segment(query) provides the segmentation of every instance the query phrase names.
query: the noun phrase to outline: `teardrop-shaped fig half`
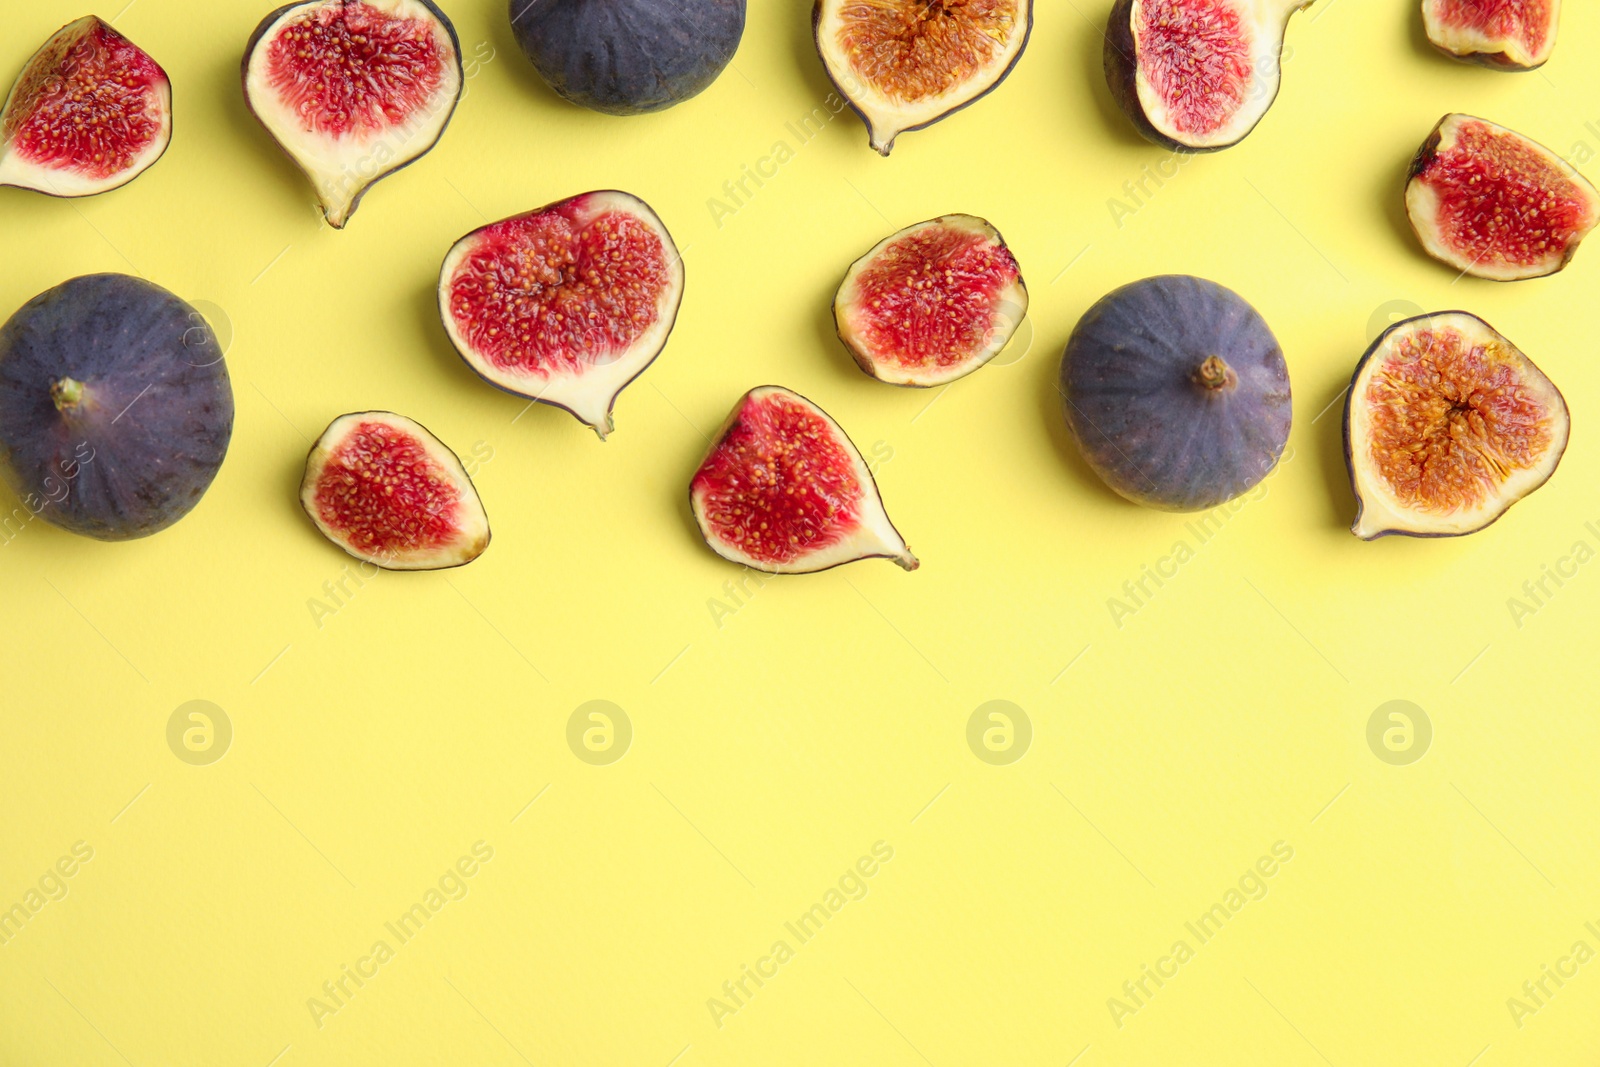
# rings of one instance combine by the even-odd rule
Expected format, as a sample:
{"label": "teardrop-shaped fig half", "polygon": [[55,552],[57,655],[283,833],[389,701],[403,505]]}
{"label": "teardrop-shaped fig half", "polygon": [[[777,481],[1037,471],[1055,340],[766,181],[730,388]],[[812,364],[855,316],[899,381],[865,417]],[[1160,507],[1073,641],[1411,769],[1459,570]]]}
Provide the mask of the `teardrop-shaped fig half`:
{"label": "teardrop-shaped fig half", "polygon": [[1031,33],[1033,0],[816,0],[813,15],[814,39],[827,72],[840,95],[867,124],[872,148],[887,157],[898,135],[927,126],[967,106],[998,87],[1019,60]]}
{"label": "teardrop-shaped fig half", "polygon": [[243,64],[244,93],[251,111],[312,183],[327,223],[342,229],[370,186],[424,156],[443,135],[463,90],[464,79],[458,39],[450,20],[429,0],[297,0],[269,14],[250,37]]}
{"label": "teardrop-shaped fig half", "polygon": [[1407,319],[1389,328],[1373,343],[1356,368],[1346,399],[1344,421],[1346,461],[1359,510],[1351,531],[1367,541],[1390,534],[1424,537],[1457,536],[1482,530],[1552,477],[1566,447],[1570,425],[1568,410],[1559,389],[1517,347],[1478,317],[1457,310]]}
{"label": "teardrop-shaped fig half", "polygon": [[60,197],[80,197],[107,191],[130,182],[161,158],[170,141],[172,126],[171,87],[166,73],[149,55],[96,16],[86,16],[58,30],[30,60],[10,90],[0,117],[0,185],[21,187]]}
{"label": "teardrop-shaped fig half", "polygon": [[353,556],[388,570],[430,570],[461,566],[477,558],[490,543],[490,530],[483,504],[460,458],[418,422],[390,412],[370,411],[344,415],[331,422],[309,454],[300,494],[301,504],[324,536]]}
{"label": "teardrop-shaped fig half", "polygon": [[1287,444],[1292,418],[1290,382],[1282,350],[1262,316],[1236,293],[1208,280],[1182,275],[1147,278],[1116,289],[1090,308],[1076,326],[1065,351],[1059,376],[1065,419],[1089,466],[1115,491],[1135,503],[1168,511],[1207,511],[1254,488],[1275,466]]}
{"label": "teardrop-shaped fig half", "polygon": [[888,237],[852,265],[834,300],[837,333],[864,372],[890,384],[925,387],[942,384],[970,374],[1004,349],[1027,314],[1028,294],[1017,264],[999,232],[984,219],[956,213],[908,227]]}
{"label": "teardrop-shaped fig half", "polygon": [[1288,19],[1312,0],[1117,0],[1110,17],[1103,52],[1106,77],[1113,96],[1144,138],[1175,151],[1214,151],[1238,143],[1257,126],[1276,98],[1281,83],[1281,57]]}
{"label": "teardrop-shaped fig half", "polygon": [[1431,43],[1442,52],[1456,59],[1495,69],[1510,71],[1528,71],[1543,65],[1552,53],[1556,42],[1561,0],[1422,0],[1422,11],[1426,33]]}
{"label": "teardrop-shaped fig half", "polygon": [[1561,271],[1575,255],[1580,243],[1600,221],[1600,191],[1554,151],[1509,129],[1470,115],[1450,114],[1442,118],[1413,158],[1405,191],[1406,211],[1411,224],[1426,252],[1462,273],[1491,280],[1510,281],[1542,277]]}
{"label": "teardrop-shaped fig half", "polygon": [[870,469],[843,429],[817,405],[788,389],[770,385],[754,388],[738,401],[690,484],[691,507],[707,545],[724,558],[767,573],[810,573],[866,558],[887,558],[909,571],[920,565],[886,515]]}
{"label": "teardrop-shaped fig half", "polygon": [[481,228],[458,240],[444,260],[439,286],[439,303],[445,330],[464,362],[489,383],[511,393],[565,409],[604,439],[613,430],[612,409],[619,394],[657,358],[671,333],[684,290],[684,266],[672,238],[655,212],[637,196],[609,189],[582,194]]}

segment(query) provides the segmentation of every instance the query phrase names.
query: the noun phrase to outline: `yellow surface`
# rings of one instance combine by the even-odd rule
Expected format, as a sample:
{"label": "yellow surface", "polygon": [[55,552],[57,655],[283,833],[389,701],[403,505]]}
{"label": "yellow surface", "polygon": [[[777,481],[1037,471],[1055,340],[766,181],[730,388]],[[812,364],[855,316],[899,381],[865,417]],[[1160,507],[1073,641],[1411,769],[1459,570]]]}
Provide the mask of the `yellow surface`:
{"label": "yellow surface", "polygon": [[[1442,112],[1477,112],[1587,161],[1600,152],[1600,9],[1573,2],[1546,72],[1511,77],[1433,56],[1409,5],[1333,0],[1296,18],[1279,102],[1241,147],[1185,163],[1119,227],[1107,202],[1167,159],[1114,113],[1099,73],[1103,2],[1043,0],[1029,51],[998,93],[877,158],[849,112],[804,143],[789,128],[828,98],[801,2],[755,0],[736,67],[694,102],[655,117],[617,120],[564,106],[543,88],[510,39],[502,0],[448,2],[475,74],[453,124],[433,154],[375,189],[342,234],[321,225],[308,187],[245,112],[238,55],[266,3],[133,0],[116,24],[166,65],[176,85],[176,135],[169,155],[129,188],[78,203],[0,191],[0,308],[86,271],[136,271],[198,303],[229,333],[238,425],[228,463],[198,511],[155,539],[105,546],[34,524],[0,547],[0,641],[6,666],[0,905],[22,902],[63,856],[74,873],[0,950],[0,1064],[335,1064],[1408,1065],[1594,1064],[1600,1039],[1600,962],[1566,960],[1577,941],[1600,950],[1594,685],[1600,570],[1575,543],[1600,548],[1600,455],[1588,421],[1600,405],[1600,250],[1556,278],[1505,286],[1463,279],[1420,255],[1397,207],[1405,162]],[[1291,458],[1202,545],[1181,518],[1136,509],[1101,488],[1064,439],[1053,386],[1058,353],[1081,311],[1115,284],[1173,270],[1216,278],[1257,304],[1284,344],[1296,394]],[[621,397],[612,441],[483,386],[458,362],[435,319],[434,276],[452,241],[484,222],[597,186],[631,189],[655,205],[686,251],[688,299],[665,355]],[[1520,344],[1566,392],[1577,426],[1555,479],[1491,530],[1463,540],[1357,542],[1334,402],[1378,322],[1401,307],[1472,309]],[[875,455],[888,510],[924,563],[913,575],[879,561],[727,592],[742,575],[699,543],[684,491],[711,433],[742,390],[766,381],[811,395]],[[863,377],[831,335],[828,300],[847,263],[894,227],[954,210],[987,216],[1008,236],[1031,286],[1031,350],[936,393],[891,389]],[[475,464],[496,537],[483,559],[460,571],[351,580],[351,561],[316,535],[293,496],[308,443],[338,413],[375,406],[417,417]],[[591,766],[567,746],[569,716],[593,699],[625,708],[632,747],[619,762]],[[223,708],[234,733],[224,759],[196,767],[168,748],[168,720],[192,699]],[[1409,766],[1380,761],[1366,741],[1369,717],[1392,699],[1426,710],[1432,748]],[[1021,761],[990,766],[968,748],[968,718],[995,699],[1024,709],[1033,737]],[[8,78],[78,0],[9,5],[0,66]],[[720,227],[707,203],[782,142],[793,156]],[[868,878],[808,942],[786,930],[865,856]],[[1107,603],[1149,566],[1175,574],[1119,625]],[[448,897],[407,943],[387,928],[443,878]],[[1530,1014],[1507,1007],[1546,966],[1577,972]],[[777,971],[729,1014],[707,1008],[748,965]],[[1238,910],[1204,945],[1186,928],[1243,880]],[[348,967],[376,972],[330,1013],[307,1004]],[[1529,614],[1507,606],[1549,567],[1569,573]],[[1177,973],[1136,1004],[1122,990],[1148,965]]]}

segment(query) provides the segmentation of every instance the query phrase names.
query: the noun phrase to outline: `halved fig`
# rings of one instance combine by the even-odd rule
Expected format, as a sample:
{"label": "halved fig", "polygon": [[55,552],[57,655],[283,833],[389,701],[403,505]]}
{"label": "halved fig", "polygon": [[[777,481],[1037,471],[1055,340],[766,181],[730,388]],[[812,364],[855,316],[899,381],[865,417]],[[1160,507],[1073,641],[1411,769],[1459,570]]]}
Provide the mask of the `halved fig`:
{"label": "halved fig", "polygon": [[657,358],[671,333],[684,290],[684,267],[672,238],[655,212],[637,196],[609,189],[583,194],[479,228],[456,242],[444,260],[439,286],[439,303],[445,330],[463,360],[486,381],[508,392],[565,409],[605,439],[613,428],[612,409],[618,395]]}
{"label": "halved fig", "polygon": [[1490,280],[1509,281],[1541,277],[1561,271],[1573,258],[1581,241],[1600,221],[1600,191],[1555,152],[1514,131],[1473,116],[1453,113],[1442,118],[1413,158],[1405,193],[1407,215],[1426,252],[1461,272]]}
{"label": "halved fig", "polygon": [[1003,350],[1026,315],[1028,294],[1017,264],[999,232],[984,219],[956,213],[907,227],[885,239],[852,265],[834,300],[837,333],[864,373],[891,384],[924,387],[942,384],[972,373]]}
{"label": "halved fig", "polygon": [[301,505],[324,535],[353,556],[389,570],[429,570],[461,566],[477,558],[490,543],[490,529],[482,502],[460,459],[421,424],[392,412],[370,411],[344,415],[331,422],[309,454],[300,493]]}
{"label": "halved fig", "polygon": [[171,87],[166,73],[147,53],[92,14],[60,28],[32,57],[10,90],[0,117],[0,185],[25,188],[60,197],[87,196],[111,190],[131,181],[160,159],[170,141],[172,126]]}
{"label": "halved fig", "polygon": [[1429,537],[1465,535],[1483,529],[1550,478],[1562,457],[1569,435],[1569,414],[1561,392],[1526,355],[1484,321],[1466,312],[1448,311],[1403,320],[1381,334],[1358,364],[1346,397],[1344,427],[1346,460],[1359,510],[1351,531],[1367,541],[1389,534]]}
{"label": "halved fig", "polygon": [[1422,9],[1427,37],[1436,48],[1454,58],[1499,70],[1528,71],[1543,65],[1552,53],[1556,42],[1561,0],[1423,0]]}
{"label": "halved fig", "polygon": [[872,474],[856,447],[835,421],[811,401],[787,389],[771,385],[754,388],[736,404],[690,484],[691,507],[706,543],[722,557],[766,573],[810,573],[866,558],[889,558],[908,571],[920,565],[886,515]]}
{"label": "halved fig", "polygon": [[452,22],[429,0],[297,0],[267,15],[249,40],[242,68],[245,97],[250,110],[311,181],[328,224],[342,229],[368,189],[376,182],[417,160],[435,146],[451,119],[465,82],[459,44]]}
{"label": "halved fig", "polygon": [[872,148],[887,157],[898,134],[927,127],[997,88],[1020,59],[1031,33],[1033,0],[815,0],[812,29],[821,60],[840,95],[867,124]]}
{"label": "halved fig", "polygon": [[1145,138],[1175,151],[1214,151],[1238,143],[1255,128],[1275,100],[1281,82],[1281,55],[1288,20],[1313,0],[1118,0],[1111,13],[1103,51],[1105,72],[1113,97]]}

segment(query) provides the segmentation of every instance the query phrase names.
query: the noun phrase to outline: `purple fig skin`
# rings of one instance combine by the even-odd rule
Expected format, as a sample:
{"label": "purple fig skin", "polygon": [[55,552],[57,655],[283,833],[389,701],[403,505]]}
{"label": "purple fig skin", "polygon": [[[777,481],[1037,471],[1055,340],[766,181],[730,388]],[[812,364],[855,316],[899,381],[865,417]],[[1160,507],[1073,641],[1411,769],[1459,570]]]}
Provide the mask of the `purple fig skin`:
{"label": "purple fig skin", "polygon": [[1424,172],[1437,155],[1437,149],[1442,140],[1442,128],[1450,116],[1446,115],[1439,120],[1414,155],[1407,171],[1407,181],[1414,179]]}
{"label": "purple fig skin", "polygon": [[221,347],[204,319],[184,301],[152,283],[114,273],[74,278],[28,301],[0,330],[0,474],[24,501],[41,500],[40,518],[73,532],[109,542],[157,534],[189,513],[210,486],[226,455],[233,427],[234,401]]}
{"label": "purple fig skin", "polygon": [[[1026,0],[1027,17],[1022,43],[1015,55],[991,85],[970,99],[921,124],[899,131],[896,138],[903,134],[923,130],[973,105],[1000,87],[1010,75],[1027,50],[1033,27],[1033,0]],[[840,98],[847,104],[869,130],[869,141],[872,126],[871,119],[827,68],[824,62],[824,72]],[[820,37],[820,28],[825,0],[816,0],[812,17],[812,36],[820,57],[823,53],[824,47]],[[881,154],[887,158],[895,142],[891,141]]]}
{"label": "purple fig skin", "polygon": [[1251,490],[1274,469],[1286,447],[1292,421],[1290,378],[1281,348],[1259,312],[1232,291],[1208,280],[1182,274],[1141,279],[1110,292],[1083,314],[1062,358],[1059,383],[1065,420],[1088,465],[1117,493],[1138,504],[1160,510],[1190,512],[1210,510]]}
{"label": "purple fig skin", "polygon": [[1203,152],[1208,149],[1196,149],[1176,141],[1156,128],[1147,117],[1139,100],[1136,86],[1137,70],[1137,52],[1131,25],[1134,0],[1117,0],[1111,12],[1104,37],[1103,62],[1108,87],[1115,102],[1145,139],[1170,151]]}
{"label": "purple fig skin", "polygon": [[665,110],[702,93],[722,74],[738,50],[746,24],[746,0],[509,0],[511,26],[518,45],[553,91],[567,101],[606,114],[629,116]]}
{"label": "purple fig skin", "polygon": [[[455,110],[464,92],[466,81],[459,39],[452,22],[432,0],[418,0],[447,32],[455,57],[459,88],[444,122],[434,140],[415,155],[370,178],[352,200],[345,216],[346,222],[333,228],[342,230],[359,207],[366,194],[381,181],[397,173],[428,155],[438,143],[453,120]],[[272,11],[258,25],[247,42],[241,63],[241,88],[246,105],[252,116],[260,120],[251,97],[249,67],[252,56],[270,27],[292,9],[319,4],[324,0],[295,0]],[[279,148],[299,168],[299,164],[282,144]]]}

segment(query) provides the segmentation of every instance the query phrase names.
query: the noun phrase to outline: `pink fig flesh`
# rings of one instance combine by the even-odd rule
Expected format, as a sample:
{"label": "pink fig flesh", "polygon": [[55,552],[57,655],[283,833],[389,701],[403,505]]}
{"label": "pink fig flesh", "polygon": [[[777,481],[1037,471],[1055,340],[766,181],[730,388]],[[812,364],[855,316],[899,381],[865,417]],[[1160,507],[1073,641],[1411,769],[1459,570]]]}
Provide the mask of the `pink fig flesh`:
{"label": "pink fig flesh", "polygon": [[[308,6],[266,44],[265,74],[282,103],[304,116],[306,126],[312,131],[338,138],[382,132],[427,106],[445,82],[444,45],[427,22],[389,16],[366,3]],[[342,67],[360,70],[360,78],[334,75]]]}
{"label": "pink fig flesh", "polygon": [[942,384],[969,374],[1003,350],[1026,314],[1028,297],[1017,263],[997,230],[983,219],[968,215],[948,215],[904,229],[881,242],[852,266],[834,301],[838,334],[864,372],[890,384],[927,387]]}
{"label": "pink fig flesh", "polygon": [[889,558],[908,571],[919,565],[886,515],[872,475],[855,446],[837,423],[811,401],[783,387],[761,386],[741,397],[691,483],[691,506],[705,540],[712,549],[729,560],[770,573],[809,573],[865,558]]}
{"label": "pink fig flesh", "polygon": [[0,183],[65,197],[88,196],[118,187],[136,178],[162,156],[171,138],[171,88],[166,73],[149,55],[96,16],[86,16],[60,29],[30,60],[11,90],[0,118]]}
{"label": "pink fig flesh", "polygon": [[1105,36],[1103,55],[1106,78],[1115,100],[1145,138],[1176,151],[1212,151],[1231,146],[1246,137],[1262,119],[1276,97],[1281,81],[1281,54],[1288,20],[1312,0],[1116,0]]}
{"label": "pink fig flesh", "polygon": [[446,257],[439,285],[439,305],[446,333],[466,363],[484,379],[501,389],[567,410],[604,439],[612,428],[612,409],[619,393],[656,359],[671,333],[684,289],[684,267],[669,233],[653,210],[637,197],[619,191],[597,191],[576,196],[481,228],[459,240]]}
{"label": "pink fig flesh", "polygon": [[301,488],[301,504],[323,534],[353,556],[389,570],[424,570],[459,566],[474,560],[489,544],[490,532],[482,502],[458,457],[419,423],[391,412],[360,412],[336,418],[311,450]]}
{"label": "pink fig flesh", "polygon": [[1408,218],[1427,252],[1458,271],[1491,280],[1509,281],[1546,276],[1564,268],[1600,219],[1600,192],[1555,152],[1512,130],[1469,115],[1451,114],[1442,119],[1414,157],[1405,193]]}

